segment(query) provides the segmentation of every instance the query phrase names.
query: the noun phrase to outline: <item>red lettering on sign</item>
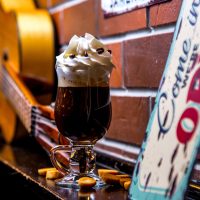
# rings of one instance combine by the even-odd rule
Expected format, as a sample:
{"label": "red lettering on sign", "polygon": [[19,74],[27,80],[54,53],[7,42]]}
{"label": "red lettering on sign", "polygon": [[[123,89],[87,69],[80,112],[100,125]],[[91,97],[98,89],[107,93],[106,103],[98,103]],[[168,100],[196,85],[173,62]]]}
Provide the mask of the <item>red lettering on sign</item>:
{"label": "red lettering on sign", "polygon": [[187,103],[189,101],[197,102],[195,103],[200,103],[200,68],[199,68],[193,77],[190,85],[187,99]]}
{"label": "red lettering on sign", "polygon": [[[199,118],[197,110],[195,108],[189,107],[191,108],[186,109],[183,113],[180,120],[179,121],[177,128],[177,137],[179,141],[179,142],[184,144],[188,142],[192,137],[195,131],[197,126],[198,118]],[[190,130],[185,130],[187,129],[183,127],[183,121],[185,120],[188,119],[192,121],[193,123],[193,128]]]}

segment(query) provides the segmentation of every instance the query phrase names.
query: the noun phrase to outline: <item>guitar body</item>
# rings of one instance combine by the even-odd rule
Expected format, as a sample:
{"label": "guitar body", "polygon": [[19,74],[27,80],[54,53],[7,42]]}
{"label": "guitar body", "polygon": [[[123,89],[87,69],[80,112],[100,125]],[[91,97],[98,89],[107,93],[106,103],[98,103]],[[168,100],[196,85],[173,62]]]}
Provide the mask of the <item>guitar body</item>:
{"label": "guitar body", "polygon": [[[33,0],[0,0],[0,27],[2,27],[0,33],[0,65],[2,65],[3,60],[9,60],[9,62],[14,71],[21,76],[29,78],[34,82],[34,80],[53,85],[54,77],[54,72],[53,74],[54,66],[54,33],[51,18],[46,10],[36,9]],[[0,126],[4,140],[9,143],[18,137],[16,133],[24,132],[24,130],[16,130],[19,126],[17,116],[4,95],[0,91]],[[41,103],[48,103],[52,100],[49,98]]]}

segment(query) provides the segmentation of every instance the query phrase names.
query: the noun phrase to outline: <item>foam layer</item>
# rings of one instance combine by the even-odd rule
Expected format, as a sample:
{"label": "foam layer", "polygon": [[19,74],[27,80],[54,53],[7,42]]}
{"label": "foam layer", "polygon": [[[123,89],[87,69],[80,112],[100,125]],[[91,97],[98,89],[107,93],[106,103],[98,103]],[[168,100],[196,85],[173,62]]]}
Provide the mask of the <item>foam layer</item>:
{"label": "foam layer", "polygon": [[69,45],[64,53],[63,53],[57,57],[56,69],[58,78],[58,87],[65,87],[69,86],[73,87],[82,86],[103,86],[108,85],[110,73],[111,73],[114,66],[111,60],[111,54],[103,44],[93,36],[87,33],[86,33],[84,37],[73,36],[69,43]]}

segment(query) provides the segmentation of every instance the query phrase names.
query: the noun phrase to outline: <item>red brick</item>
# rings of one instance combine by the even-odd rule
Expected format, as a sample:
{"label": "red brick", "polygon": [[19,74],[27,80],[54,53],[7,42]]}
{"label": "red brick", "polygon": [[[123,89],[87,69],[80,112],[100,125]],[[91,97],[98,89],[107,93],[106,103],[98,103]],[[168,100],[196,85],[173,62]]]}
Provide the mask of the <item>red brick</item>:
{"label": "red brick", "polygon": [[112,104],[113,114],[112,118],[111,125],[108,132],[105,137],[111,139],[129,143],[136,144],[140,145],[142,143],[146,129],[147,124],[149,117],[149,104],[148,106],[149,101],[148,98],[138,97],[112,97]]}
{"label": "red brick", "polygon": [[104,36],[122,33],[127,32],[134,30],[142,29],[146,27],[146,8],[136,10],[123,14],[105,19],[103,14],[103,10],[101,8],[100,1],[98,1],[99,3],[98,8],[99,6],[99,12],[98,16],[99,24],[99,34],[100,36]]}
{"label": "red brick", "polygon": [[52,14],[52,18],[53,18],[58,36],[59,44],[63,44],[67,43],[70,39],[75,34],[79,36],[85,34],[85,32],[92,33],[90,34],[96,35],[96,29],[95,8],[95,1],[93,0],[88,0],[72,7],[63,9],[63,10],[56,12]]}
{"label": "red brick", "polygon": [[150,26],[157,26],[171,23],[176,22],[182,2],[182,0],[172,0],[172,1],[164,3],[150,7]]}
{"label": "red brick", "polygon": [[67,1],[68,0],[37,0],[35,1],[38,6],[42,8],[49,8],[56,5]]}
{"label": "red brick", "polygon": [[158,35],[142,38],[131,40],[125,41],[124,46],[124,57],[125,83],[125,87],[133,87],[154,88],[158,88],[159,84],[168,55],[172,39],[172,33],[168,33],[166,34]]}
{"label": "red brick", "polygon": [[111,50],[112,52],[112,56],[113,64],[114,64],[116,68],[113,69],[110,82],[111,87],[116,88],[122,87],[122,53],[121,55],[122,49],[121,51],[122,47],[122,44],[120,43],[114,43],[116,44],[111,44],[107,45],[107,48]]}

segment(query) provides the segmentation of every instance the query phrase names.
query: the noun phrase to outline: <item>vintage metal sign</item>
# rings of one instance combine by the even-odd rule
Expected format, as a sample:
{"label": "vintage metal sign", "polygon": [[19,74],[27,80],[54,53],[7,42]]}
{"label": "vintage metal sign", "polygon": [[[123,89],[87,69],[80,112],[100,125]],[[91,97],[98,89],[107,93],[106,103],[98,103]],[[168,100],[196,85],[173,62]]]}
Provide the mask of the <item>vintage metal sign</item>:
{"label": "vintage metal sign", "polygon": [[167,1],[170,1],[168,0],[101,0],[101,6],[104,12],[104,16],[107,17],[116,15],[128,12],[135,9],[144,7],[159,3]]}
{"label": "vintage metal sign", "polygon": [[163,77],[160,86],[158,94],[156,98],[156,104],[150,119],[147,129],[147,135],[143,144],[135,167],[134,174],[130,190],[130,199],[146,199],[178,199],[183,199],[185,191],[187,187],[190,175],[193,168],[198,149],[200,145],[200,15],[200,0],[184,0],[176,28],[173,41]]}

